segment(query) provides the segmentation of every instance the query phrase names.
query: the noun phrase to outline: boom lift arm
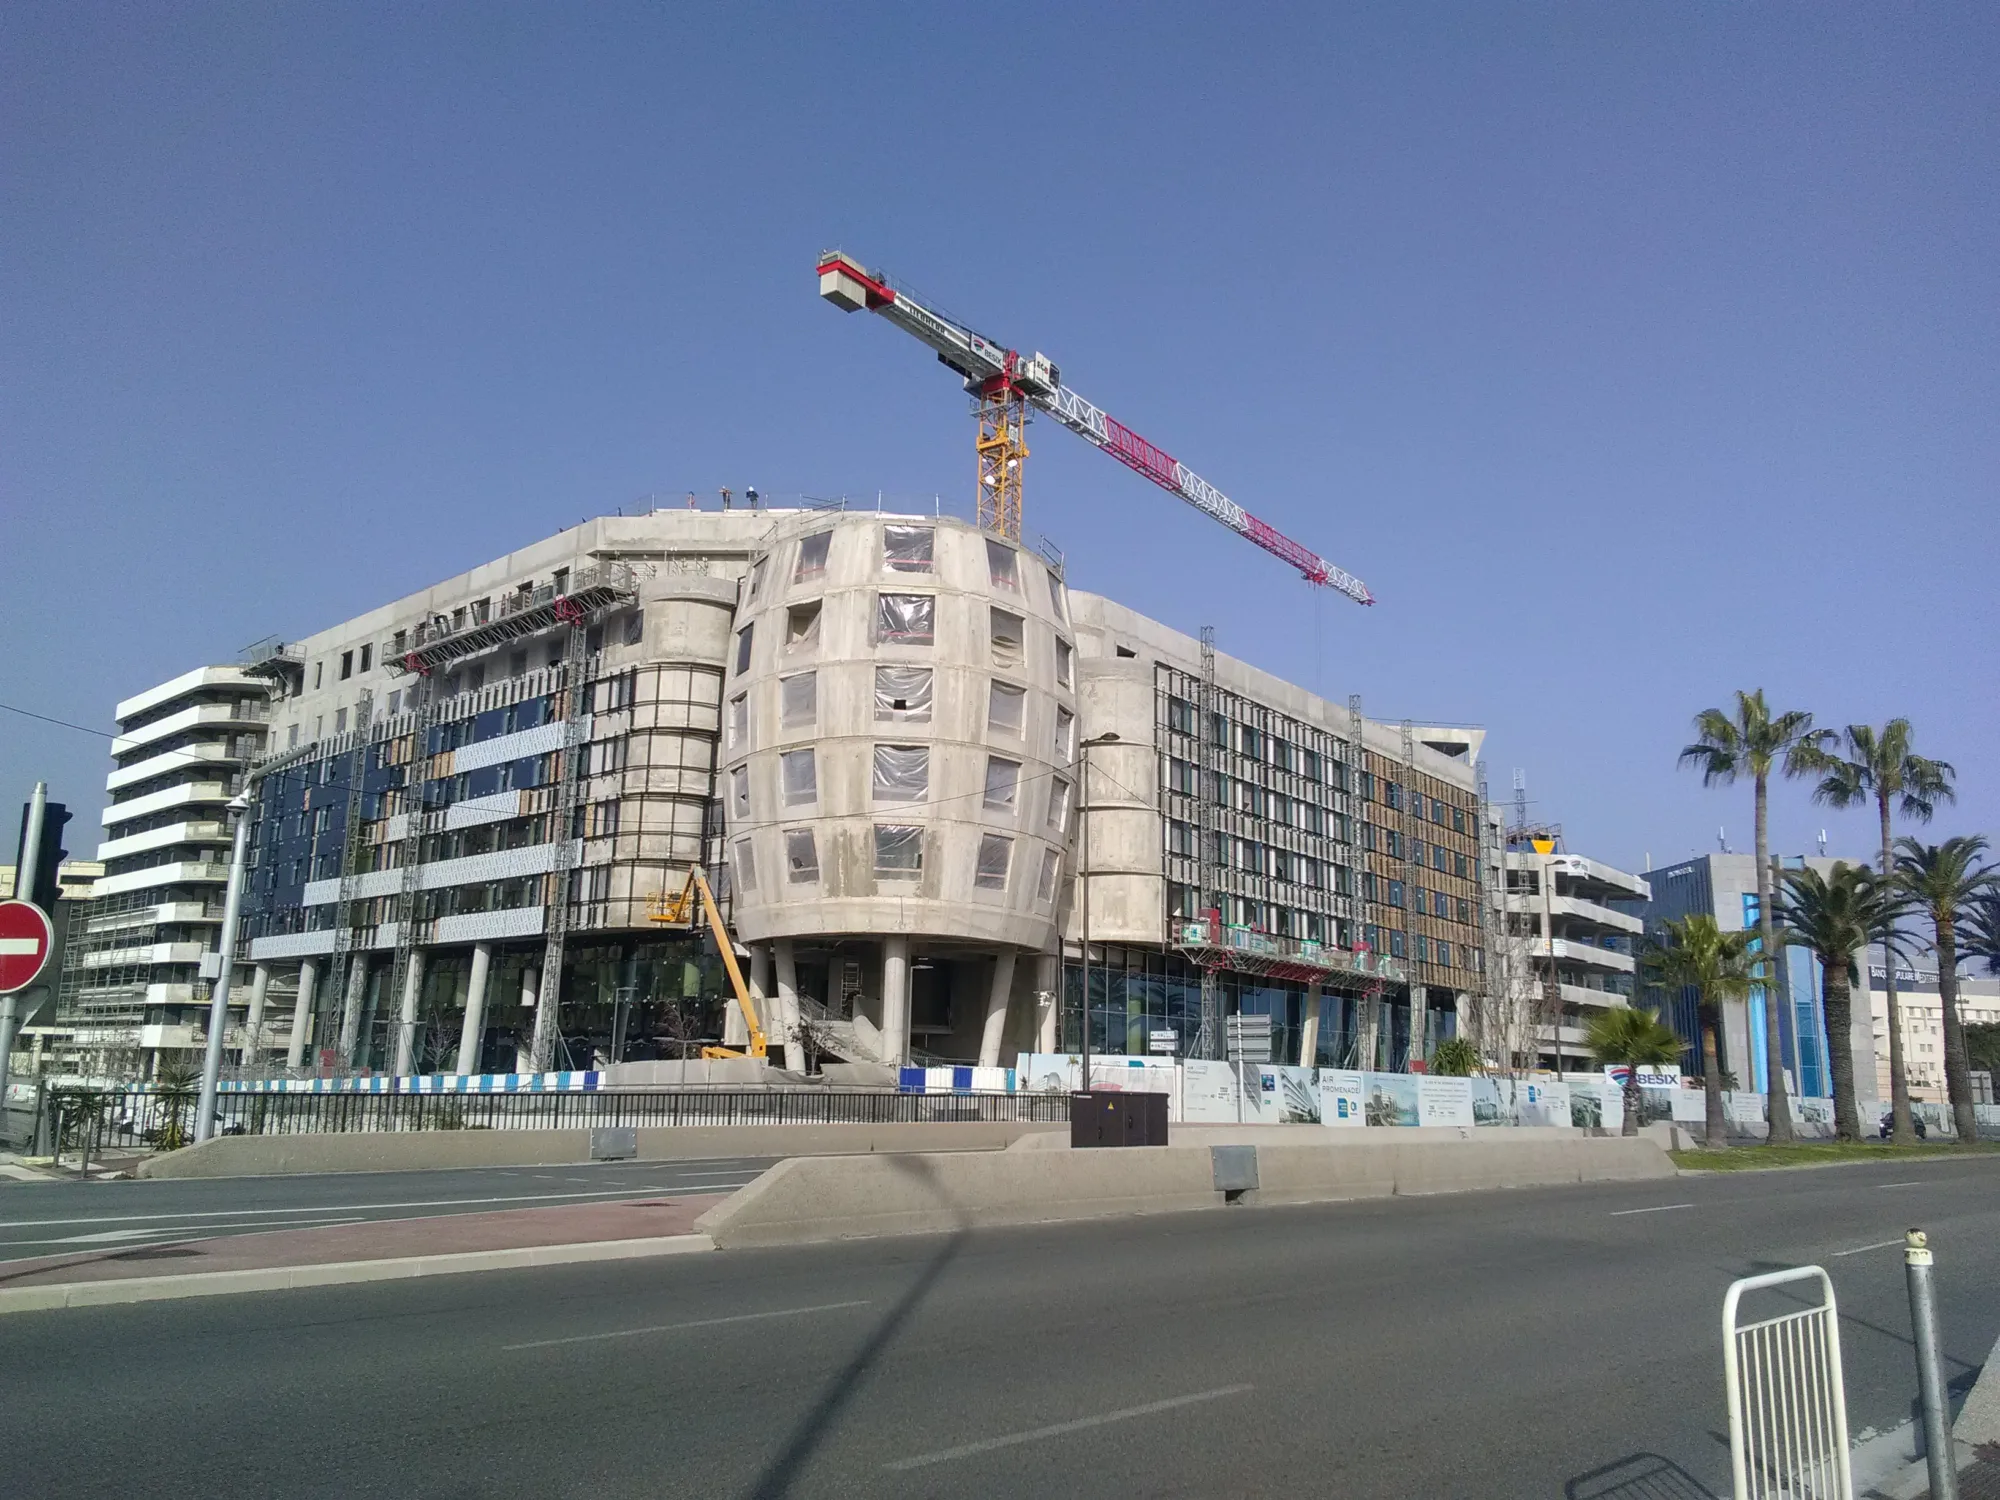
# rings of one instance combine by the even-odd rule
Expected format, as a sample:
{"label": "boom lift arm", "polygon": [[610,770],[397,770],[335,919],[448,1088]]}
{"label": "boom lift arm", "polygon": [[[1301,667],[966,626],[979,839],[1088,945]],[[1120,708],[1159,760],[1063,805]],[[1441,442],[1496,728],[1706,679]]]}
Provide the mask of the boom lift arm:
{"label": "boom lift arm", "polygon": [[1310,584],[1333,587],[1362,605],[1375,601],[1364,583],[1247,512],[1176,459],[1061,383],[1059,368],[1040,352],[1025,357],[926,307],[840,252],[823,253],[818,266],[821,297],[845,311],[872,310],[933,349],[980,400],[980,509],[982,522],[1016,540],[1019,536],[1020,461],[1028,455],[1021,429],[1027,404],[1034,405],[1080,437],[1299,570]]}
{"label": "boom lift arm", "polygon": [[716,943],[735,996],[745,1020],[749,1036],[747,1051],[717,1045],[702,1048],[702,1059],[751,1058],[764,1059],[767,1055],[767,1040],[759,1014],[741,974],[732,943],[702,869],[698,865],[692,867],[680,892],[670,898],[663,890],[649,919],[657,923],[694,925],[695,917],[694,904],[698,895],[701,910]]}

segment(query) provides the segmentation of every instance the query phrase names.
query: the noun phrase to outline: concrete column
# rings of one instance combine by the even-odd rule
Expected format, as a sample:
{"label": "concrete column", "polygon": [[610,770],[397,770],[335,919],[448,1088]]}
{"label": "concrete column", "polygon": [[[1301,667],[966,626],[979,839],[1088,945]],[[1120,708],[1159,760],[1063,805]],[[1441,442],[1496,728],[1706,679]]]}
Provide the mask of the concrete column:
{"label": "concrete column", "polygon": [[785,1068],[794,1071],[804,1071],[807,1065],[804,1048],[799,1032],[801,1009],[798,997],[794,949],[791,940],[776,940],[772,946],[777,994],[778,1023],[784,1044]]}
{"label": "concrete column", "polygon": [[1320,983],[1314,982],[1306,992],[1297,1066],[1312,1067],[1316,1065],[1317,1045],[1321,1021],[1322,989]]}
{"label": "concrete column", "polygon": [[366,994],[370,963],[367,952],[352,953],[349,959],[338,1041],[338,1055],[341,1066],[354,1068],[363,1004]]}
{"label": "concrete column", "polygon": [[1044,1054],[1056,1053],[1059,1038],[1060,1002],[1060,968],[1057,956],[1043,953],[1037,960],[1037,1035],[1036,1050]]}
{"label": "concrete column", "polygon": [[477,943],[473,949],[461,1040],[456,1060],[455,1072],[460,1075],[471,1075],[478,1069],[484,1025],[484,1006],[493,950],[492,943]]}
{"label": "concrete column", "polygon": [[906,936],[891,936],[884,939],[882,1002],[882,1028],[883,1044],[892,1065],[908,1064],[910,1056],[910,945]]}
{"label": "concrete column", "polygon": [[1407,1071],[1415,1071],[1414,1063],[1427,1060],[1428,1054],[1425,1043],[1428,1009],[1428,995],[1426,986],[1413,983],[1410,987],[1410,1032]]}
{"label": "concrete column", "polygon": [[1005,947],[996,955],[978,1061],[984,1067],[998,1067],[1016,961],[1015,950]]}
{"label": "concrete column", "polygon": [[287,1055],[287,1067],[293,1071],[302,1068],[311,1030],[312,1007],[319,963],[314,959],[306,959],[301,964],[291,1026],[291,1032]]}
{"label": "concrete column", "polygon": [[[767,997],[771,988],[771,958],[769,944],[755,944],[751,949],[746,984],[761,1027],[765,1032],[768,1046],[771,1040],[782,1036],[782,1029],[777,1026],[768,1004]],[[745,1042],[749,1041],[745,1019]]]}
{"label": "concrete column", "polygon": [[539,966],[531,964],[523,969],[520,994],[520,1004],[525,1009],[532,1009],[537,1006],[541,971]]}
{"label": "concrete column", "polygon": [[400,1004],[393,1076],[406,1077],[415,1073],[415,1043],[419,1003],[423,982],[425,961],[423,949],[412,947]]}
{"label": "concrete column", "polygon": [[245,1066],[254,1066],[261,1062],[263,1021],[270,975],[270,965],[258,962],[254,968],[244,1034],[244,1042],[239,1055],[239,1062]]}
{"label": "concrete column", "polygon": [[1370,994],[1359,1002],[1359,1034],[1358,1063],[1361,1070],[1368,1071],[1377,1069],[1380,1035],[1381,999],[1379,994]]}

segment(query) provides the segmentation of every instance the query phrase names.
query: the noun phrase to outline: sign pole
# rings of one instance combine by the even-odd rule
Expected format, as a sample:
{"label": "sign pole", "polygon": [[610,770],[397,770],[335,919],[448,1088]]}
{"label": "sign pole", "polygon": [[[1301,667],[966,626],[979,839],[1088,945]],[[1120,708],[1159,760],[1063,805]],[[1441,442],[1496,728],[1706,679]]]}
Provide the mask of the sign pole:
{"label": "sign pole", "polygon": [[[20,858],[14,877],[16,899],[32,903],[34,877],[38,868],[47,799],[47,784],[39,780],[35,785],[28,809]],[[9,990],[0,1001],[0,1136],[9,1135],[6,1106],[11,1059],[18,1023],[18,1001],[16,992]]]}
{"label": "sign pole", "polygon": [[219,947],[218,975],[212,990],[208,1033],[195,1134],[197,1144],[213,1136],[224,1037],[250,829],[250,805],[247,795],[240,795],[230,804],[237,816]]}

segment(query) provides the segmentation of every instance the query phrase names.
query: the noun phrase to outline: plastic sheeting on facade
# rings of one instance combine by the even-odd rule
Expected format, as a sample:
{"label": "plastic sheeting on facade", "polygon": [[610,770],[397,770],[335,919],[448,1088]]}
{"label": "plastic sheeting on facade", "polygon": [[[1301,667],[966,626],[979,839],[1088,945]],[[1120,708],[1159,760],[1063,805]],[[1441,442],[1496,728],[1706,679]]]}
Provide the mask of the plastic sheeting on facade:
{"label": "plastic sheeting on facade", "polygon": [[790,883],[817,883],[820,877],[814,834],[811,829],[792,829],[785,832],[784,838],[788,879]]}
{"label": "plastic sheeting on facade", "polygon": [[876,745],[873,754],[873,799],[877,801],[922,801],[928,797],[928,746]]}
{"label": "plastic sheeting on facade", "polygon": [[1048,826],[1059,833],[1066,830],[1069,805],[1070,783],[1057,777],[1051,784],[1048,817]]}
{"label": "plastic sheeting on facade", "polygon": [[877,720],[927,722],[931,719],[933,702],[933,672],[929,667],[879,666],[874,670],[875,716]]}
{"label": "plastic sheeting on facade", "polygon": [[878,875],[905,877],[915,876],[921,871],[923,828],[915,825],[875,825],[875,869]]}
{"label": "plastic sheeting on facade", "polygon": [[729,706],[729,749],[734,750],[745,747],[749,736],[749,706],[747,693],[731,699]]}
{"label": "plastic sheeting on facade", "polygon": [[794,575],[795,582],[824,576],[832,533],[828,530],[811,534],[801,539]]}
{"label": "plastic sheeting on facade", "polygon": [[1037,899],[1041,901],[1053,900],[1061,859],[1059,851],[1047,848],[1044,852],[1042,867],[1037,889]]}
{"label": "plastic sheeting on facade", "polygon": [[999,757],[989,757],[985,771],[984,804],[987,808],[1011,809],[1016,803],[1021,767],[1019,762]]}
{"label": "plastic sheeting on facade", "polygon": [[996,665],[1011,667],[1020,665],[1024,657],[1025,625],[1022,617],[1009,611],[995,607],[990,610],[989,628],[992,657]]}
{"label": "plastic sheeting on facade", "polygon": [[780,761],[782,794],[786,806],[808,805],[817,802],[816,770],[815,751],[810,748],[781,752]]}
{"label": "plastic sheeting on facade", "polygon": [[786,649],[801,650],[816,645],[820,637],[820,624],[823,611],[822,601],[815,600],[808,603],[791,606],[787,615]]}
{"label": "plastic sheeting on facade", "polygon": [[749,838],[735,840],[734,849],[734,866],[738,888],[746,892],[754,892],[757,888],[753,846]]}
{"label": "plastic sheeting on facade", "polygon": [[805,672],[780,679],[781,726],[786,728],[809,727],[816,722],[816,672]]}
{"label": "plastic sheeting on facade", "polygon": [[1019,592],[1017,564],[1017,556],[1014,550],[1002,543],[989,538],[986,542],[986,548],[990,580],[993,586]]}
{"label": "plastic sheeting on facade", "polygon": [[878,595],[875,632],[877,642],[929,645],[934,641],[935,599],[930,595],[882,593]]}
{"label": "plastic sheeting on facade", "polygon": [[979,887],[1005,890],[1011,863],[1013,841],[1005,836],[990,833],[982,836],[977,856],[974,884]]}
{"label": "plastic sheeting on facade", "polygon": [[884,527],[884,561],[891,570],[908,572],[931,572],[933,564],[934,528],[891,524]]}
{"label": "plastic sheeting on facade", "polygon": [[1025,688],[995,680],[991,684],[989,698],[989,730],[1017,735],[1022,734],[1025,714]]}

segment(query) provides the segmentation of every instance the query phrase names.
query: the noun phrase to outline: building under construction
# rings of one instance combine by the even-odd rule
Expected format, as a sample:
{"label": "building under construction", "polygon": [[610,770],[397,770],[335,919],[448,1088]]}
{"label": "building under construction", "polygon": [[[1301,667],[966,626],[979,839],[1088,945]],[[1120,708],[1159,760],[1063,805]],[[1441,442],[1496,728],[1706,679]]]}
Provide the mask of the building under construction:
{"label": "building under construction", "polygon": [[655,919],[695,863],[710,870],[780,1062],[1010,1061],[1018,1052],[1078,1046],[1087,1009],[1093,1050],[1142,1051],[1171,1030],[1178,1051],[1219,1056],[1227,1014],[1268,1013],[1283,1058],[1399,1066],[1452,1027],[1462,998],[1480,987],[1496,850],[1480,837],[1476,731],[1376,722],[1103,599],[1070,590],[1060,564],[992,531],[948,518],[828,510],[673,510],[592,521],[259,657],[269,696],[266,753],[255,769],[239,1044],[252,1065],[317,1071],[494,1072],[676,1057],[739,1026],[709,938]]}

